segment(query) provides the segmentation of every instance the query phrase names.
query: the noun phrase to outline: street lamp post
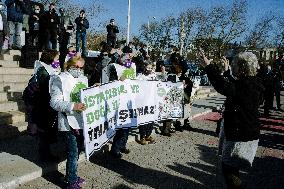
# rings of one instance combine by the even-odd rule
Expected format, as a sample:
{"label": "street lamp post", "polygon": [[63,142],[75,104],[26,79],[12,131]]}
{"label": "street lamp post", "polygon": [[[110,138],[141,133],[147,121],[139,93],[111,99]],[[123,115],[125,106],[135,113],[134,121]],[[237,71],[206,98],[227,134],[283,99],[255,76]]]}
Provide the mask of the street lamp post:
{"label": "street lamp post", "polygon": [[127,42],[126,40],[127,46],[129,44],[130,32],[130,14],[131,0],[128,0],[128,9],[127,24]]}

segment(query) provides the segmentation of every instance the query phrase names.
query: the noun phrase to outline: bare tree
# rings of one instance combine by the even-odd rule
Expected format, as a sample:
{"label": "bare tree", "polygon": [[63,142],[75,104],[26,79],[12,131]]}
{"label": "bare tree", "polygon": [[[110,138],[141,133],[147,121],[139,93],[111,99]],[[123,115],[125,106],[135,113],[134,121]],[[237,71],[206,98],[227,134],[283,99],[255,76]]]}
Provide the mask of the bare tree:
{"label": "bare tree", "polygon": [[253,48],[262,48],[268,46],[271,44],[270,39],[272,33],[271,32],[274,28],[274,23],[272,23],[276,21],[276,16],[272,15],[274,14],[268,13],[270,14],[267,14],[263,17],[256,23],[252,29],[248,34],[245,39],[245,43],[248,47]]}

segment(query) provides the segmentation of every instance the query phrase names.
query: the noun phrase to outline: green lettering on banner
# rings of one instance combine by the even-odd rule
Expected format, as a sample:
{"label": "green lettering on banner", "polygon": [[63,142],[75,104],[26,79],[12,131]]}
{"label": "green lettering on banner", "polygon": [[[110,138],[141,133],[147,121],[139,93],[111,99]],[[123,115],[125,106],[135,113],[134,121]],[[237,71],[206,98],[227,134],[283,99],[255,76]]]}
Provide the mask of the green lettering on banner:
{"label": "green lettering on banner", "polygon": [[127,93],[127,90],[126,90],[124,85],[121,85],[119,88],[119,94],[126,93]]}
{"label": "green lettering on banner", "polygon": [[114,100],[112,103],[113,109],[114,111],[119,109],[119,104],[117,100]]}
{"label": "green lettering on banner", "polygon": [[87,124],[92,124],[94,121],[94,116],[92,112],[88,112],[90,113],[86,114],[87,118]]}
{"label": "green lettering on banner", "polygon": [[95,119],[98,120],[99,120],[100,116],[100,114],[99,110],[95,110],[94,115],[95,115]]}
{"label": "green lettering on banner", "polygon": [[117,94],[117,90],[118,89],[114,88],[113,87],[112,92],[113,97],[115,97],[119,94]]}
{"label": "green lettering on banner", "polygon": [[132,93],[139,93],[139,85],[131,85]]}

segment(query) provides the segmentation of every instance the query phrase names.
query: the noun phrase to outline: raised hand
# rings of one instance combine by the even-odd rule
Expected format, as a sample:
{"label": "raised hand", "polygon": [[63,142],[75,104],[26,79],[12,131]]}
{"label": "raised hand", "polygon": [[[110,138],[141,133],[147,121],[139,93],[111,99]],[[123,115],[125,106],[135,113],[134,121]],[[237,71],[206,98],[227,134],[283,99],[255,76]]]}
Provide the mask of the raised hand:
{"label": "raised hand", "polygon": [[213,60],[214,59],[208,59],[205,54],[203,50],[201,49],[199,49],[199,53],[198,53],[201,59],[202,59],[201,64],[202,67],[205,67],[210,64]]}

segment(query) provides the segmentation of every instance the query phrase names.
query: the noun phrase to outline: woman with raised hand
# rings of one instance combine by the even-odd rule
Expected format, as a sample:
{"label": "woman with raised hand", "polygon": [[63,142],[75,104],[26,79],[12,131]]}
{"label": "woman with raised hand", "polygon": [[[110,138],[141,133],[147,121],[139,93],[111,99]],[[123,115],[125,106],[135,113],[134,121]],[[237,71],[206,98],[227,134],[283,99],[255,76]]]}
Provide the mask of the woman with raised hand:
{"label": "woman with raised hand", "polygon": [[[228,188],[240,188],[244,187],[240,178],[239,171],[242,168],[250,167],[254,159],[257,149],[259,140],[260,132],[259,114],[258,110],[264,88],[260,80],[256,75],[258,67],[258,61],[256,56],[251,52],[241,52],[235,56],[231,64],[231,73],[234,79],[227,80],[219,71],[217,67],[201,52],[202,62],[202,66],[204,67],[210,81],[216,91],[227,97],[225,103],[225,108],[223,116],[224,118],[224,134],[225,138],[222,151],[222,171]],[[221,61],[227,72],[229,68],[229,62],[224,56]]]}

